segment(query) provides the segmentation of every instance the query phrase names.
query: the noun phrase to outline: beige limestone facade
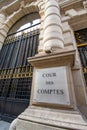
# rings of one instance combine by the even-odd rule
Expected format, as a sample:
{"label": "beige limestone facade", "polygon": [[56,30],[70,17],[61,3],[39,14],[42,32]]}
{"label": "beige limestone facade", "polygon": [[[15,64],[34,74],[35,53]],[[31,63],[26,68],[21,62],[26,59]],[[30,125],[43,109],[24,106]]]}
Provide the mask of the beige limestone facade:
{"label": "beige limestone facade", "polygon": [[[67,70],[66,76],[68,79],[68,91],[70,100],[70,104],[68,106],[66,105],[43,103],[34,102],[33,100],[34,86],[34,79],[35,77],[33,76],[32,88],[31,97],[31,101],[30,105],[25,111],[25,112],[18,116],[18,117],[12,124],[10,128],[10,130],[73,130],[87,130],[87,85],[83,74],[80,56],[79,56],[77,44],[74,33],[76,31],[87,28],[87,1],[85,0],[1,0],[0,3],[0,49],[1,49],[7,35],[9,31],[16,22],[21,18],[26,15],[31,13],[38,12],[38,15],[32,16],[30,17],[36,17],[36,18],[40,17],[40,34],[39,39],[38,54],[34,57],[29,58],[28,61],[29,62],[33,65],[35,70],[39,69],[66,66]],[[17,27],[15,27],[12,31],[16,31]],[[24,21],[20,22],[22,24],[27,22]]]}

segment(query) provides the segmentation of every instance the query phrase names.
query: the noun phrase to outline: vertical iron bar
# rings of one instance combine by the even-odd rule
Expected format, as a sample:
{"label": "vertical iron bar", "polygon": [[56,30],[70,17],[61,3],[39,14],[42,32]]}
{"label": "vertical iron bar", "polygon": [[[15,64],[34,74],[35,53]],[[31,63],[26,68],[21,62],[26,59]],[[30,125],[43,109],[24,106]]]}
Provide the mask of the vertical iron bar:
{"label": "vertical iron bar", "polygon": [[13,41],[12,43],[9,43],[9,49],[8,50],[9,52],[4,62],[4,63],[3,67],[6,68],[10,67],[9,66],[10,61],[13,51],[14,45]]}
{"label": "vertical iron bar", "polygon": [[21,35],[21,41],[19,51],[18,53],[16,62],[15,67],[19,67],[20,66],[20,62],[19,64],[21,57],[21,56],[23,45],[24,40]]}
{"label": "vertical iron bar", "polygon": [[25,50],[25,44],[26,46],[25,42],[26,44],[26,39],[24,38],[22,38],[21,47],[20,46],[20,51],[18,56],[17,67],[21,67],[22,65],[24,52]]}
{"label": "vertical iron bar", "polygon": [[34,38],[33,42],[32,45],[33,43],[32,48],[32,52],[31,56],[34,56],[35,54],[36,44],[37,34],[34,34],[33,38]]}
{"label": "vertical iron bar", "polygon": [[[28,51],[27,57],[31,57],[32,55],[32,50],[34,38],[34,37],[31,33],[30,44],[29,42],[30,46],[30,47]],[[27,61],[26,64],[27,66]]]}
{"label": "vertical iron bar", "polygon": [[25,65],[27,59],[27,55],[29,48],[29,41],[30,37],[27,36],[26,39],[26,44],[25,49],[24,53],[25,51],[23,59],[22,66],[26,66]]}
{"label": "vertical iron bar", "polygon": [[5,47],[4,50],[4,52],[2,60],[0,66],[0,68],[3,68],[3,65],[7,56],[9,48],[9,44],[7,44],[3,47]]}
{"label": "vertical iron bar", "polygon": [[14,51],[13,49],[13,54],[12,54],[9,66],[9,68],[14,68],[16,65],[16,63],[19,52],[21,41],[21,39],[19,39],[15,42]]}
{"label": "vertical iron bar", "polygon": [[39,33],[38,31],[37,36],[36,43],[35,54],[39,53],[38,52],[38,48],[39,42]]}

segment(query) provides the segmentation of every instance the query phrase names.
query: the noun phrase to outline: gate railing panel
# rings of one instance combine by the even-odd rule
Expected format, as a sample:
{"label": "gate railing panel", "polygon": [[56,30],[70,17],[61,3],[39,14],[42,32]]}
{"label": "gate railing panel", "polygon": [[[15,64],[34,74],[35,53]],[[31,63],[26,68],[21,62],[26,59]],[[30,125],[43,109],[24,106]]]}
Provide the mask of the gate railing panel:
{"label": "gate railing panel", "polygon": [[75,35],[78,49],[79,54],[81,61],[84,75],[86,83],[87,86],[87,28],[85,29],[83,29],[75,32]]}
{"label": "gate railing panel", "polygon": [[14,117],[23,112],[26,107],[28,106],[30,97],[31,87],[33,71],[33,67],[27,62],[27,58],[30,57],[34,56],[37,53],[39,41],[39,30],[38,26],[34,31],[34,26],[32,30],[32,28],[27,28],[27,32],[26,29],[9,35],[7,37],[1,51],[0,52],[0,114],[9,117]]}

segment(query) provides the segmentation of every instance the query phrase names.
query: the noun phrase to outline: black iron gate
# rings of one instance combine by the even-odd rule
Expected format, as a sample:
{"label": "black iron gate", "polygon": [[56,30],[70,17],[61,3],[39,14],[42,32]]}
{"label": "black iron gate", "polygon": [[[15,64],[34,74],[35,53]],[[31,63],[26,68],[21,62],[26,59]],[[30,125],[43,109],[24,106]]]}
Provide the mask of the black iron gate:
{"label": "black iron gate", "polygon": [[25,108],[29,105],[30,94],[31,90],[31,86],[33,67],[28,63],[27,62],[27,57],[31,57],[35,55],[37,53],[37,49],[39,40],[39,29],[33,30],[35,31],[30,31],[30,28],[28,33],[21,33],[23,34],[18,36],[17,36],[19,32],[7,36],[7,37],[1,51],[0,52],[0,117],[9,121],[13,119],[26,109]]}
{"label": "black iron gate", "polygon": [[85,78],[86,84],[87,86],[87,29],[83,29],[83,30],[76,31],[75,34],[77,45],[80,57],[83,69],[84,76]]}
{"label": "black iron gate", "polygon": [[82,46],[78,46],[78,50],[80,55],[81,61],[83,68],[84,75],[86,83],[87,85],[87,45],[83,46],[82,44]]}

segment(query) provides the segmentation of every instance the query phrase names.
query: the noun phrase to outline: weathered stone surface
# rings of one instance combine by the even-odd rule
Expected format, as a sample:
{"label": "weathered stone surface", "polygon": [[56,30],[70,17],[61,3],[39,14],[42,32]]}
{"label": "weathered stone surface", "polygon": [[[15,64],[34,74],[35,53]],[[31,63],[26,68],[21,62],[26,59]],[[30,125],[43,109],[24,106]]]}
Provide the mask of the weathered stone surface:
{"label": "weathered stone surface", "polygon": [[16,129],[17,130],[70,130],[68,129],[59,128],[57,127],[58,128],[51,126],[49,126],[37,123],[29,122],[30,121],[19,120],[19,123]]}
{"label": "weathered stone surface", "polygon": [[[42,128],[40,126],[40,130],[44,130],[42,129],[44,128],[44,129],[47,128],[50,130],[59,130],[58,128],[62,128],[62,130],[63,130],[63,128],[71,130],[71,129],[76,130],[86,130],[87,128],[87,124],[86,122],[82,117],[80,113],[80,112],[75,111],[71,110],[60,110],[47,108],[37,107],[32,106],[27,109],[26,110],[26,111],[19,116],[19,122],[18,120],[17,130],[22,130],[25,126],[25,129],[23,130],[31,130],[31,128],[35,129],[33,128],[37,127],[36,128],[35,130],[39,127],[39,123],[40,124],[44,124],[44,127],[41,125],[42,127]],[[57,128],[57,129],[53,128],[53,129],[52,128],[51,126],[53,126]],[[33,125],[33,127],[32,124],[33,123],[36,123],[34,124]],[[49,129],[48,126],[50,126]]]}
{"label": "weathered stone surface", "polygon": [[[81,113],[79,112],[77,108],[84,107],[82,111],[87,109],[87,97],[86,93],[84,80],[80,61],[77,51],[77,46],[74,35],[74,31],[79,30],[83,28],[87,28],[87,2],[84,2],[84,7],[83,4],[83,0],[77,0],[79,1],[73,0],[46,0],[47,3],[45,3],[45,0],[38,0],[34,2],[32,1],[34,0],[24,0],[26,1],[22,4],[21,0],[15,0],[11,5],[9,1],[13,1],[11,0],[3,0],[2,2],[8,1],[6,3],[1,5],[0,6],[0,7],[6,6],[3,9],[4,16],[0,15],[0,23],[1,27],[0,28],[1,30],[5,30],[6,32],[4,35],[4,31],[0,31],[0,48],[2,47],[2,43],[3,43],[6,37],[6,35],[9,30],[13,25],[17,21],[23,16],[36,11],[40,14],[41,20],[41,24],[40,33],[41,31],[39,49],[44,54],[42,55],[41,54],[38,61],[36,56],[36,61],[33,62],[37,65],[34,67],[45,67],[60,66],[68,63],[68,61],[71,61],[72,57],[67,57],[68,50],[71,54],[73,50],[76,50],[76,55],[71,63],[69,63],[70,70],[69,73],[71,80],[69,83],[72,87],[69,89],[74,92],[71,97],[73,104],[75,110],[64,110],[66,111],[61,110],[44,108],[43,110],[43,107],[39,108],[38,106],[27,109],[24,113],[19,116],[19,122],[18,120],[17,130],[60,130],[64,128],[82,130],[87,130],[87,121],[85,121],[82,117]],[[47,54],[45,54],[43,51],[43,46],[45,51],[48,50],[48,51],[52,49],[56,50],[58,46],[58,51],[53,51],[52,53],[48,55],[48,58],[46,58]],[[39,62],[37,62],[41,59],[42,61],[39,65]],[[46,57],[45,63],[43,55]],[[44,107],[48,107],[47,103]],[[61,9],[60,11],[59,8],[60,4]],[[55,52],[57,56],[54,57]],[[58,4],[58,3],[56,2],[60,2],[59,6]],[[61,20],[62,18],[62,22],[61,24]],[[62,24],[63,22],[63,26],[62,28]],[[62,36],[62,32],[64,33]],[[64,61],[64,57],[66,57],[65,59]],[[53,58],[53,62],[52,60],[51,58]],[[1,12],[1,7],[0,9]],[[64,43],[63,41],[64,38]],[[59,49],[62,48],[64,49]],[[53,106],[54,108],[54,103]]]}
{"label": "weathered stone surface", "polygon": [[[44,18],[45,16],[44,25],[44,38],[43,42],[44,44],[44,48],[43,48],[45,52],[51,52],[52,48],[64,48],[64,44],[63,40],[62,29],[61,29],[62,27],[60,15],[60,12],[59,5],[56,0],[50,0],[52,1],[47,0],[46,2],[45,0],[45,14]],[[54,30],[56,29],[52,27],[54,26],[55,28],[55,26],[61,28],[58,30]]]}
{"label": "weathered stone surface", "polygon": [[68,84],[67,75],[66,77],[67,72],[66,68],[67,68],[66,66],[63,66],[59,67],[55,67],[40,69],[36,69],[35,73],[34,86],[34,91],[33,102],[39,102],[46,103],[55,104],[70,105],[69,93],[68,86],[69,88]]}

